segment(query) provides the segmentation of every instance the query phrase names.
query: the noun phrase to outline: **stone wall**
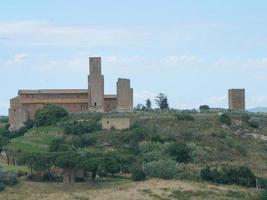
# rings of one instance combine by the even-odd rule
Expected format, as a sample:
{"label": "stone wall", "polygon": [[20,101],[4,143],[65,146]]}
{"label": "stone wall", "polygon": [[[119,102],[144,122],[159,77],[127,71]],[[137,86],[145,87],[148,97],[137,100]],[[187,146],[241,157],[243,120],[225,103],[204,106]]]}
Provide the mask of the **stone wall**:
{"label": "stone wall", "polygon": [[131,128],[130,127],[130,118],[102,118],[101,120],[101,124],[103,129],[107,129],[108,130],[113,128],[117,130],[122,130]]}
{"label": "stone wall", "polygon": [[113,95],[107,96],[109,95],[105,95],[104,104],[104,111],[107,112],[111,112],[116,110],[117,108],[117,99],[116,95],[115,98]]}

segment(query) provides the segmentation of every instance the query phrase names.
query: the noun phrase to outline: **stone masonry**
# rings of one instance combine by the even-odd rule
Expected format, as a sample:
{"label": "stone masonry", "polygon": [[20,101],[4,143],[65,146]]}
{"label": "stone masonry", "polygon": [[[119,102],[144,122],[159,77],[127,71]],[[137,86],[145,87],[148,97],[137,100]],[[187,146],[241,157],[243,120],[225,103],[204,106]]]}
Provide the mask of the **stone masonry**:
{"label": "stone masonry", "polygon": [[10,128],[12,130],[16,130],[23,126],[24,122],[30,119],[34,120],[35,112],[47,104],[55,104],[64,107],[69,113],[88,112],[110,112],[114,111],[123,112],[129,112],[133,111],[133,89],[131,88],[129,79],[123,79],[119,78],[117,84],[117,94],[107,95],[104,94],[104,76],[101,71],[101,57],[89,57],[89,64],[88,89],[59,89],[53,90],[49,89],[33,90],[18,90],[18,96],[10,100],[9,118]]}
{"label": "stone masonry", "polygon": [[228,97],[229,109],[233,111],[245,111],[246,107],[245,109],[245,89],[229,89],[228,92]]}

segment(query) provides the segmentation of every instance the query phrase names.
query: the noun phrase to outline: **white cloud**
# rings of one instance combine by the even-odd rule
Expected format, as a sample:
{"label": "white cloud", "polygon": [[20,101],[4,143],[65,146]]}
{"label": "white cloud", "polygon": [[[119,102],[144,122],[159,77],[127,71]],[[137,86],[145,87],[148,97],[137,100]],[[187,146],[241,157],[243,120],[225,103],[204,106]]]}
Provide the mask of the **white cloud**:
{"label": "white cloud", "polygon": [[18,54],[14,55],[11,59],[9,59],[3,64],[8,65],[13,65],[20,64],[24,62],[25,62],[28,57],[28,55],[26,54]]}
{"label": "white cloud", "polygon": [[25,46],[33,45],[34,46],[63,46],[84,47],[107,46],[111,45],[114,46],[123,46],[134,45],[140,42],[145,40],[148,34],[142,30],[125,28],[106,28],[87,26],[76,26],[58,25],[45,22],[35,21],[23,21],[19,22],[8,22],[0,23],[0,36],[4,45]]}
{"label": "white cloud", "polygon": [[199,59],[194,56],[170,56],[168,57],[164,57],[162,60],[162,61],[164,64],[177,65],[188,65],[195,64],[199,62]]}

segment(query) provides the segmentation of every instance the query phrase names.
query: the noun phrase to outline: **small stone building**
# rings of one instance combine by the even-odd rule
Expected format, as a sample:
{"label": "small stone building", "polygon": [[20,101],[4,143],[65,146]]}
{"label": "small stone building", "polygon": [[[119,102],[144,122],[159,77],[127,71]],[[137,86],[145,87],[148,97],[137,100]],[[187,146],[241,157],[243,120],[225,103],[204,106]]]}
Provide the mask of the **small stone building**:
{"label": "small stone building", "polygon": [[246,107],[245,109],[245,89],[229,89],[228,92],[228,97],[229,109],[233,111],[245,111]]}
{"label": "small stone building", "polygon": [[22,124],[29,119],[34,120],[35,112],[47,104],[55,104],[64,107],[69,113],[88,112],[109,112],[113,111],[124,112],[131,112],[133,109],[133,90],[131,87],[129,79],[125,79],[119,78],[117,82],[117,94],[105,95],[104,92],[104,75],[102,75],[101,66],[101,57],[89,57],[89,66],[88,87],[87,89],[59,89],[21,90],[18,91],[18,96],[10,100],[9,118],[10,128],[12,130],[20,129],[19,128],[24,125]]}
{"label": "small stone building", "polygon": [[122,130],[131,128],[130,127],[130,118],[124,117],[126,118],[114,118],[110,117],[108,118],[102,118],[101,121],[102,129],[106,129],[108,130],[113,128],[117,130]]}

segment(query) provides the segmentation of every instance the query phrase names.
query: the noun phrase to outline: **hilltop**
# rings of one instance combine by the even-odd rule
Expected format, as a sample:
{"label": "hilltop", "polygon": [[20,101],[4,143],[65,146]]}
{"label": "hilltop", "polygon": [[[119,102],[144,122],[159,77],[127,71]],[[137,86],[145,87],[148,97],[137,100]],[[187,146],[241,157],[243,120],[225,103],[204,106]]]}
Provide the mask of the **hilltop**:
{"label": "hilltop", "polygon": [[[79,152],[85,152],[90,154],[105,155],[116,158],[119,163],[119,170],[115,176],[106,174],[105,178],[101,178],[92,184],[89,177],[85,179],[86,183],[76,183],[68,192],[64,193],[64,186],[60,183],[43,183],[40,178],[35,180],[39,182],[30,182],[22,175],[19,185],[1,192],[0,196],[16,198],[20,195],[27,199],[32,199],[40,195],[47,199],[65,199],[69,198],[76,199],[108,199],[109,193],[115,200],[120,195],[125,199],[177,199],[181,198],[186,199],[194,198],[199,199],[258,199],[263,191],[245,187],[225,184],[219,185],[213,182],[204,182],[200,175],[202,170],[208,165],[212,169],[216,168],[219,170],[226,166],[246,166],[259,178],[267,178],[267,167],[266,163],[267,153],[267,115],[263,114],[225,112],[227,113],[185,111],[142,111],[130,113],[90,113],[72,114],[52,125],[47,125],[29,128],[20,136],[12,138],[8,144],[3,147],[9,154],[19,160],[20,155],[34,153],[38,155],[49,154],[56,141],[64,140],[65,144]],[[82,126],[93,121],[97,123],[102,117],[111,118],[125,117],[131,119],[131,128],[124,130],[104,130],[97,128],[87,133],[77,134],[73,132],[66,133],[66,124],[74,122]],[[138,163],[143,164],[147,177],[145,182],[134,182],[129,178],[133,167]],[[184,153],[173,156],[168,153],[173,143],[181,146]],[[21,166],[4,165],[5,168],[30,173],[29,167]],[[31,187],[40,188],[35,192],[29,191]],[[160,174],[156,169],[157,167],[163,167]],[[50,194],[46,194],[42,187],[45,187]],[[227,120],[222,119],[222,115],[228,116]],[[166,179],[168,180],[153,179],[153,177]],[[28,191],[24,195],[22,191]]]}

